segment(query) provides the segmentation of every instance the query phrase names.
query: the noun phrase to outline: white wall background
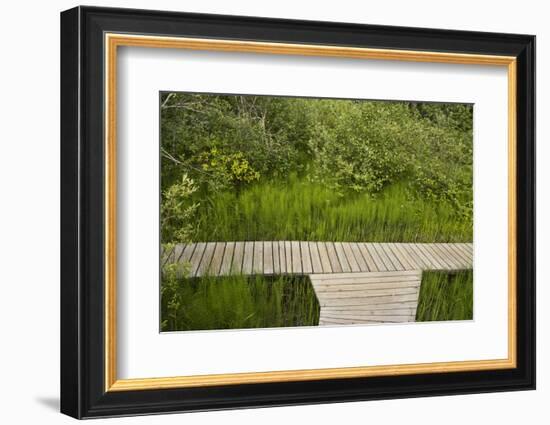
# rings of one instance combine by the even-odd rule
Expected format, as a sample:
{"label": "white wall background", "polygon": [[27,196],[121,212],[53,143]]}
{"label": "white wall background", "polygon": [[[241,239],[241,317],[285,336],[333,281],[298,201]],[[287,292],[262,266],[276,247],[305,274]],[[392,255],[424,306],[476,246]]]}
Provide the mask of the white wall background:
{"label": "white wall background", "polygon": [[[0,422],[9,424],[30,423],[69,423],[71,419],[58,414],[59,348],[59,38],[59,12],[79,3],[62,0],[45,2],[12,2],[4,4],[0,18],[2,57],[0,68],[0,190],[3,201],[0,205],[0,324]],[[532,392],[491,394],[293,407],[117,419],[109,422],[133,424],[154,423],[224,424],[289,423],[309,422],[321,424],[366,422],[440,424],[489,423],[514,424],[519,422],[546,423],[550,415],[546,406],[550,396],[550,309],[549,270],[542,267],[550,254],[550,223],[542,218],[550,216],[550,196],[546,186],[550,181],[550,167],[544,167],[545,159],[550,159],[550,147],[545,142],[550,135],[550,127],[544,117],[549,116],[550,34],[544,2],[531,0],[515,1],[495,1],[461,0],[450,3],[433,0],[411,2],[404,0],[383,2],[280,0],[268,2],[249,0],[212,0],[98,1],[94,5],[161,9],[213,13],[472,30],[537,34],[538,114],[538,241],[538,391]]]}

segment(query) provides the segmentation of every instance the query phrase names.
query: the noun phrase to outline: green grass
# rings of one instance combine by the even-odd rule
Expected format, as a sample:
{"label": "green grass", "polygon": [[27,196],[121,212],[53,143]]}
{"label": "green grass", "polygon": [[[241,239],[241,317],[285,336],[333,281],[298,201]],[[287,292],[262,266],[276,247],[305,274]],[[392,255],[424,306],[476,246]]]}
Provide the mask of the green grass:
{"label": "green grass", "polygon": [[[235,275],[221,278],[208,277],[171,280],[170,290],[163,293],[162,302],[163,331],[177,331],[312,326],[318,326],[320,308],[309,279],[303,276],[275,276],[277,277]],[[416,321],[472,320],[473,314],[473,271],[463,271],[458,273],[424,272],[418,305]],[[177,303],[170,302],[177,298]]]}
{"label": "green grass", "polygon": [[165,288],[162,298],[163,331],[180,331],[199,330],[313,326],[317,325],[319,320],[319,305],[308,277],[299,276],[278,276],[274,277],[233,275],[226,277],[205,277],[193,279],[173,279]]}
{"label": "green grass", "polygon": [[[194,239],[200,241],[276,240],[358,241],[366,242],[468,242],[472,240],[472,219],[464,218],[448,203],[441,201],[430,201],[411,195],[404,184],[390,186],[376,196],[365,194],[340,195],[321,184],[290,176],[285,182],[266,182],[250,185],[240,190],[222,192],[209,199],[201,195],[201,204],[194,224],[196,231]],[[317,326],[319,317],[319,306],[308,278],[300,276],[255,277],[233,276],[218,278],[178,279],[173,276],[163,276],[162,297],[162,331],[171,331],[309,326]],[[424,271],[417,314],[417,321],[463,320],[472,318],[473,302],[472,271],[453,274]]]}
{"label": "green grass", "polygon": [[202,199],[197,222],[195,239],[202,241],[269,240],[365,241],[404,242],[467,242],[472,240],[472,221],[461,217],[449,203],[441,201],[430,201],[411,196],[403,185],[391,186],[375,196],[367,194],[353,194],[342,196],[320,184],[290,176],[286,182],[267,182],[251,185],[239,191],[222,192],[209,199]]}
{"label": "green grass", "polygon": [[458,320],[471,320],[473,317],[473,273],[470,269],[469,271],[462,271],[454,274],[441,272],[424,272],[423,275],[417,311],[416,321],[435,321]]}

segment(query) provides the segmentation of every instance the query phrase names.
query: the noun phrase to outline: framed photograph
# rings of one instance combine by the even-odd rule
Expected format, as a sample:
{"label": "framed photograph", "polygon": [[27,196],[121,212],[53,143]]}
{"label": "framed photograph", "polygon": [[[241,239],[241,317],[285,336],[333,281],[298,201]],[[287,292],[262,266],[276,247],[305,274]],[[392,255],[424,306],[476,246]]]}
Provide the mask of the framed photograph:
{"label": "framed photograph", "polygon": [[61,257],[61,412],[79,418],[532,389],[535,385],[535,36],[119,9],[79,7],[61,13]]}

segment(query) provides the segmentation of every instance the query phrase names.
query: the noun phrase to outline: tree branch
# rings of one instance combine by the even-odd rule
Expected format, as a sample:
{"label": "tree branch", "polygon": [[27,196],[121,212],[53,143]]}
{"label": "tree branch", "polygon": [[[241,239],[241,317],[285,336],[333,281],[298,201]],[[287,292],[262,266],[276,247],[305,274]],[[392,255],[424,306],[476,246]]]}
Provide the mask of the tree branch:
{"label": "tree branch", "polygon": [[170,99],[174,97],[175,95],[175,93],[170,93],[162,103],[161,105],[161,109],[165,108]]}

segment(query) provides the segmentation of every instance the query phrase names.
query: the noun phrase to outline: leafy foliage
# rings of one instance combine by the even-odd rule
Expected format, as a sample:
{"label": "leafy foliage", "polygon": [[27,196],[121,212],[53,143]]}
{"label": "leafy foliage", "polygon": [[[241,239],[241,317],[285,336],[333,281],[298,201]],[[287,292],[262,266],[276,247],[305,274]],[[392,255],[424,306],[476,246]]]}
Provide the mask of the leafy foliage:
{"label": "leafy foliage", "polygon": [[240,183],[250,183],[259,179],[261,174],[252,168],[242,152],[237,152],[228,154],[221,152],[216,148],[211,148],[210,151],[204,152],[197,156],[197,160],[201,163],[201,169],[211,174],[211,184],[215,188],[222,188],[229,184],[236,185]]}
{"label": "leafy foliage", "polygon": [[201,208],[206,215],[216,198],[275,181],[285,181],[290,174],[317,183],[343,197],[355,194],[375,196],[391,185],[404,185],[408,195],[437,203],[443,201],[455,210],[456,220],[472,225],[472,105],[295,98],[167,93],[162,96],[162,186],[164,190],[179,181],[183,172],[191,177],[199,189],[193,197],[201,203]]}
{"label": "leafy foliage", "polygon": [[187,242],[191,240],[195,229],[193,225],[192,219],[200,203],[192,201],[191,196],[197,189],[193,180],[188,177],[187,174],[183,174],[178,182],[174,183],[162,192],[161,214],[161,235],[164,249],[170,249],[173,244]]}

